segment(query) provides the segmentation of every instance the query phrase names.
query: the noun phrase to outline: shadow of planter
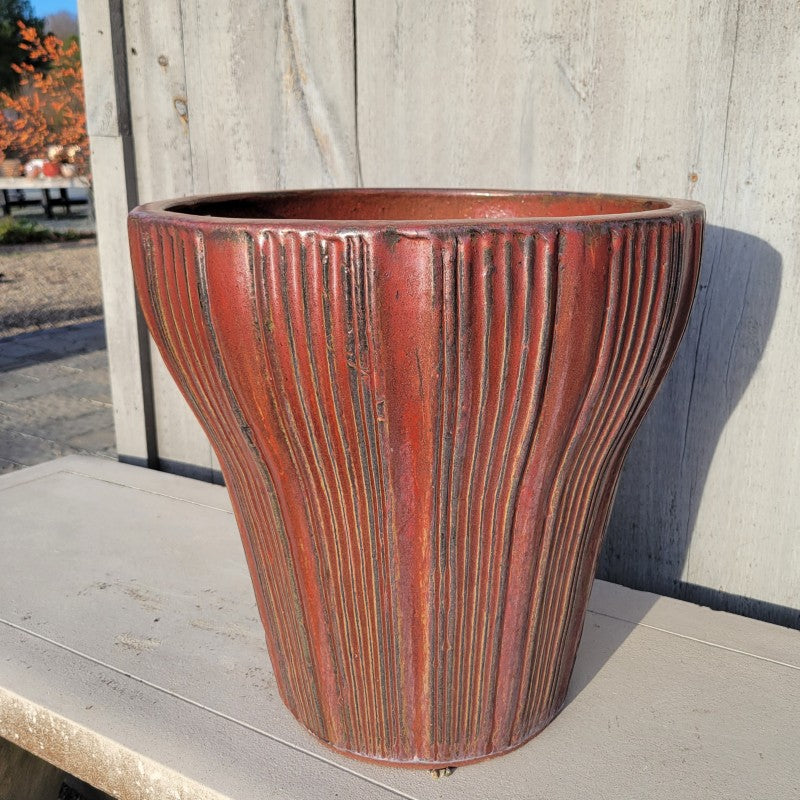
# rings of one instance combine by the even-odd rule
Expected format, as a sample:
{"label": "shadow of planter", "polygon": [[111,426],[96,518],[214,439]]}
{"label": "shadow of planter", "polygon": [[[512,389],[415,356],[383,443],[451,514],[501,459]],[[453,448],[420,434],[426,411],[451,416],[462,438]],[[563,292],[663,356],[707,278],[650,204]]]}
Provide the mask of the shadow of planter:
{"label": "shadow of planter", "polygon": [[687,331],[666,379],[633,442],[625,464],[597,572],[599,578],[655,594],[635,597],[625,620],[602,626],[587,616],[580,654],[569,688],[568,703],[575,699],[602,669],[645,616],[660,594],[800,629],[800,610],[685,582],[682,576],[707,475],[720,435],[753,376],[764,351],[772,327],[781,286],[782,262],[780,254],[762,239],[720,226],[706,226],[702,267],[695,304]]}
{"label": "shadow of planter", "polygon": [[[598,577],[630,587],[674,597],[800,629],[800,611],[683,581],[683,573],[709,468],[722,431],[745,391],[762,357],[774,320],[781,284],[782,262],[780,254],[764,240],[729,228],[707,226],[698,294],[689,327],[670,372],[633,443],[621,478],[617,498],[600,560]],[[719,552],[719,559],[736,557],[734,553]],[[731,502],[745,502],[745,498],[731,498]]]}

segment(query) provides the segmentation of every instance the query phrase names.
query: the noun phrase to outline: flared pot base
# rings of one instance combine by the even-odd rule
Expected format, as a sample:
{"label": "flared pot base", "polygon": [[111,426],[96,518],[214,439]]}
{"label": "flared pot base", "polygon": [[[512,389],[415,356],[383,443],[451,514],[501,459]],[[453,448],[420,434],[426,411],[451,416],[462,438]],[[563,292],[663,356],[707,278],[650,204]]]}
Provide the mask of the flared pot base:
{"label": "flared pot base", "polygon": [[524,738],[509,747],[464,758],[459,758],[448,760],[413,760],[409,761],[371,756],[334,745],[303,726],[315,739],[329,749],[337,753],[362,762],[407,769],[432,770],[450,768],[457,768],[471,765],[513,752],[527,744],[545,730],[562,711],[566,703],[562,702],[551,716]]}

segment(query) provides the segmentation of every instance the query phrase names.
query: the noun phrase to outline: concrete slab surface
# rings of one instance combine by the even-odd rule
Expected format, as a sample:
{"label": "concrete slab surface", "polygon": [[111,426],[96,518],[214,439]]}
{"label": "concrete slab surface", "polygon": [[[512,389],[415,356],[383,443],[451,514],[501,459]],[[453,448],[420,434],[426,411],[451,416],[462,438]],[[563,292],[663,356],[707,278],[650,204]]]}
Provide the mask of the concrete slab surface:
{"label": "concrete slab surface", "polygon": [[96,458],[71,456],[0,476],[0,735],[119,798],[520,798],[797,798],[800,794],[800,636],[798,632],[596,581],[566,708],[538,738],[510,755],[456,770],[451,777],[433,782],[427,773],[379,767],[352,761],[326,750],[296,723],[278,697],[229,501],[224,488]]}

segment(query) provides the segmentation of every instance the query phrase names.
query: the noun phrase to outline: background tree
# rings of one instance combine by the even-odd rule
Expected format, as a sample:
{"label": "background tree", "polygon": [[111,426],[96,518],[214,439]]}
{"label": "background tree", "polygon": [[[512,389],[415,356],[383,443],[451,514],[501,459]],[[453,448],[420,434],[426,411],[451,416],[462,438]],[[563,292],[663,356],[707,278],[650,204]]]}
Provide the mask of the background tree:
{"label": "background tree", "polygon": [[16,89],[19,79],[19,74],[13,69],[13,65],[20,65],[29,59],[28,54],[19,48],[20,38],[17,22],[22,21],[28,27],[35,29],[40,36],[44,33],[44,20],[35,16],[30,0],[0,0],[0,91],[12,92]]}
{"label": "background tree", "polygon": [[19,92],[15,95],[0,91],[0,149],[6,157],[12,154],[24,160],[44,156],[48,145],[76,146],[80,148],[79,162],[88,156],[88,141],[84,102],[83,78],[79,46],[75,39],[66,45],[57,37],[52,34],[42,37],[36,28],[19,22],[20,41],[19,48],[29,56],[28,60],[12,67],[19,77]]}

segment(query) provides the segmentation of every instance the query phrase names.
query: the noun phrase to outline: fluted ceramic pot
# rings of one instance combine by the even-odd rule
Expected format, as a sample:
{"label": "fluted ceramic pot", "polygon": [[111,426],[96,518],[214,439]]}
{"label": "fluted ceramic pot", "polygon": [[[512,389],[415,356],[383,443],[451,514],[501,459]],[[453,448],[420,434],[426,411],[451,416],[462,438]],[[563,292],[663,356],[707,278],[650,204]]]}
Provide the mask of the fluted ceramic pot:
{"label": "fluted ceramic pot", "polygon": [[517,748],[547,726],[565,701],[600,547],[625,452],[670,363],[686,324],[697,281],[703,222],[703,207],[694,202],[633,197],[547,193],[367,190],[326,190],[196,198],[149,204],[130,213],[130,240],[138,294],[148,325],[166,363],[214,445],[235,508],[278,685],[287,707],[307,729],[337,751],[370,760],[430,768],[463,764]]}

